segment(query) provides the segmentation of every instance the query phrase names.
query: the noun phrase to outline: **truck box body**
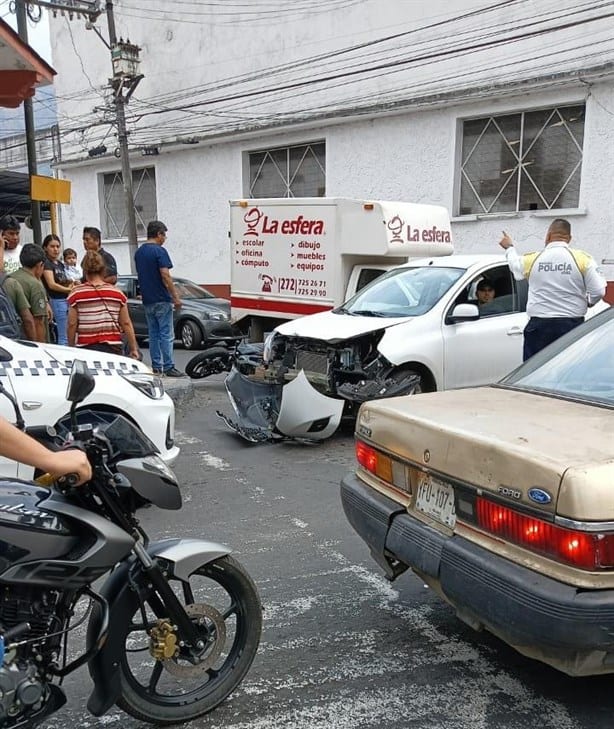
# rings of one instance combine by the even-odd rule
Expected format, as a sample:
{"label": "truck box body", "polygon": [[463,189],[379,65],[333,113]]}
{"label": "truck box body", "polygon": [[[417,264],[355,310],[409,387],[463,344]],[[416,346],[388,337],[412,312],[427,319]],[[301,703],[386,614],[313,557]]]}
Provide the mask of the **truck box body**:
{"label": "truck box body", "polygon": [[448,212],[444,207],[400,202],[365,201],[337,198],[281,198],[230,201],[231,274],[231,294],[232,316],[235,321],[273,319],[277,322],[328,310],[339,305],[381,272],[406,262],[408,258],[450,254],[452,250],[451,229]]}

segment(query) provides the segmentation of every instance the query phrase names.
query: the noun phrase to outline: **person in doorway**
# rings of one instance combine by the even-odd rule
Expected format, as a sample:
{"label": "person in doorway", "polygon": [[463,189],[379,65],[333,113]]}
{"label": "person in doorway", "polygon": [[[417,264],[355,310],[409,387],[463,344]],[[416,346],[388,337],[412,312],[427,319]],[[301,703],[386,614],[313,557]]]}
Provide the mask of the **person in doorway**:
{"label": "person in doorway", "polygon": [[10,274],[18,270],[21,266],[19,257],[22,249],[20,242],[20,224],[18,219],[12,215],[5,215],[0,220],[0,238],[4,243],[4,265],[3,269],[5,273]]}
{"label": "person in doorway", "polygon": [[46,257],[42,278],[47,294],[57,329],[57,344],[68,345],[67,332],[67,316],[68,310],[67,297],[72,289],[72,284],[67,277],[64,264],[61,259],[61,242],[58,236],[50,233],[43,241],[43,247]]}
{"label": "person in doorway", "polygon": [[476,295],[478,303],[478,307],[492,302],[495,297],[495,290],[493,284],[489,279],[484,278],[479,281],[476,287]]}
{"label": "person in doorway", "polygon": [[86,251],[93,251],[99,253],[102,257],[104,261],[106,269],[104,276],[105,282],[114,285],[117,281],[117,265],[113,256],[102,248],[101,239],[101,231],[94,227],[87,226],[83,228],[83,244]]}
{"label": "person in doorway", "polygon": [[182,305],[175,288],[170,272],[172,264],[169,254],[163,247],[167,236],[167,226],[160,221],[150,221],[147,227],[147,241],[138,248],[135,254],[135,261],[139,284],[148,327],[149,345],[152,367],[154,373],[171,377],[180,377],[184,374],[175,368],[173,355],[174,332],[173,319],[173,306],[178,310]]}
{"label": "person in doorway", "polygon": [[29,309],[34,321],[34,336],[33,341],[42,342],[48,342],[48,306],[45,288],[41,280],[44,268],[45,254],[42,248],[34,244],[24,244],[20,253],[21,268],[11,274],[10,277],[18,281],[28,302]]}
{"label": "person in doorway", "polygon": [[106,282],[105,275],[107,270],[105,262],[99,252],[88,251],[81,263],[86,282],[75,287],[68,296],[68,343],[72,346],[76,346],[108,353],[121,355],[123,351],[122,334],[126,337],[129,349],[129,356],[140,360],[140,355],[132,323],[127,308],[127,299],[124,293],[115,286]]}
{"label": "person in doorway", "polygon": [[526,310],[530,320],[524,330],[523,360],[526,360],[557,339],[583,322],[588,306],[593,306],[605,296],[606,282],[592,257],[582,250],[570,247],[571,227],[566,219],[555,219],[548,228],[545,240],[545,247],[542,251],[521,255],[516,251],[511,237],[504,231],[499,244],[506,252],[508,264],[515,278],[528,280],[528,300]]}

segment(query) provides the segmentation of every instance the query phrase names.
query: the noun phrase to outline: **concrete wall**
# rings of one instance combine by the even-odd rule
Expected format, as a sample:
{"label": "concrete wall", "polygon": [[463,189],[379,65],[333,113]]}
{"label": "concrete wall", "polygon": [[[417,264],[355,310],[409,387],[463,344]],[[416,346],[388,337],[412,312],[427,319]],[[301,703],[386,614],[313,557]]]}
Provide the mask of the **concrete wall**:
{"label": "concrete wall", "polygon": [[[573,0],[542,0],[537,14],[534,2],[504,9],[497,14],[481,13],[441,27],[436,23],[490,4],[473,0],[433,0],[429,4],[383,0],[348,3],[344,11],[265,17],[203,18],[203,24],[172,22],[168,3],[152,0],[150,18],[116,4],[119,34],[142,46],[144,78],[131,102],[129,120],[133,167],[155,165],[158,215],[169,227],[168,247],[178,274],[215,287],[227,284],[229,277],[228,200],[246,195],[243,165],[247,151],[321,140],[326,140],[326,195],[439,203],[456,213],[457,159],[461,119],[587,101],[580,203],[576,209],[453,218],[456,249],[462,252],[495,251],[503,227],[514,236],[521,251],[540,246],[550,218],[564,215],[571,219],[575,241],[600,260],[614,260],[614,191],[614,76],[609,70],[587,82],[580,69],[614,59],[608,23],[582,25],[544,41],[539,37],[450,59],[436,57],[438,52],[459,44],[480,43],[491,34],[518,31],[539,17],[576,9]],[[108,52],[91,31],[61,18],[51,22],[61,125],[74,131],[64,135],[62,174],[73,181],[73,203],[61,211],[64,243],[79,247],[82,225],[101,225],[100,174],[119,169],[119,160],[111,155],[116,142],[93,108],[104,101],[101,88],[110,74]],[[322,86],[232,101],[233,95],[370,63],[415,58],[423,54],[432,60]],[[396,36],[386,43],[365,47],[338,60],[315,61],[300,72],[276,72],[245,84],[237,77],[383,36]],[[181,96],[181,105],[224,96],[229,100],[152,116],[151,112],[178,104],[177,89],[195,89]],[[121,271],[131,269],[125,241],[107,241],[104,246],[116,256]],[[105,138],[109,156],[90,160],[86,150]],[[159,156],[141,157],[139,144],[160,143]],[[179,144],[176,138],[196,134],[199,144]],[[385,113],[385,109],[405,99],[406,109]],[[552,83],[533,81],[547,73],[554,73]],[[606,274],[614,281],[614,265],[605,265]],[[213,92],[211,88],[230,79],[237,80]],[[554,75],[577,68],[563,81]],[[291,114],[280,129],[279,114]]]}

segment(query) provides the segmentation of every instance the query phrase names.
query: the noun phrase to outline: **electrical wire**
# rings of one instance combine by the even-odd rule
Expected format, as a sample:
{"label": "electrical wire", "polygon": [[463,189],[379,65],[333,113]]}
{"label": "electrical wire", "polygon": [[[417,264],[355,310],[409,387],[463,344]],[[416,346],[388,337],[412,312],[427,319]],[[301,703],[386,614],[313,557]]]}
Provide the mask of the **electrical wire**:
{"label": "electrical wire", "polygon": [[[288,123],[290,119],[308,119],[307,110],[317,109],[323,114],[342,110],[343,105],[360,100],[367,103],[378,100],[383,104],[404,92],[395,87],[379,94],[346,96],[335,103],[313,104],[302,109],[302,113],[290,110],[286,113],[257,112],[257,106],[270,104],[270,96],[284,91],[283,100],[309,98],[332,89],[351,86],[377,76],[382,77],[425,65],[452,59],[457,60],[470,53],[477,53],[501,45],[507,45],[532,37],[538,38],[577,25],[611,17],[607,14],[570,23],[497,39],[493,37],[503,24],[492,24],[490,37],[481,44],[469,41],[468,35],[479,33],[484,37],[484,26],[467,29],[454,37],[456,42],[461,34],[467,44],[464,48],[457,43],[452,49],[449,42],[445,52],[425,51],[419,56],[407,57],[407,49],[401,46],[394,50],[384,46],[428,29],[445,26],[472,17],[482,19],[490,11],[523,4],[525,0],[507,0],[435,23],[318,55],[247,74],[239,75],[213,84],[183,89],[175,95],[165,96],[165,101],[192,98],[193,102],[185,104],[174,103],[169,106],[161,105],[159,96],[142,99],[133,96],[128,122],[135,127],[132,140],[144,138],[146,130],[157,130],[160,137],[160,124],[144,125],[141,121],[155,115],[182,115],[163,124],[164,137],[171,129],[183,134],[185,129],[205,128],[218,130],[239,128],[246,122],[261,123]],[[325,72],[316,78],[304,75],[263,89],[250,89],[227,96],[216,96],[211,93],[232,86],[236,92],[238,83],[247,86],[267,76],[270,81],[285,74],[292,74],[316,62],[320,64],[329,63],[337,58],[345,64],[338,66],[336,72]],[[85,114],[78,117],[70,116],[73,126],[62,131],[62,136],[87,133],[90,139],[100,136],[94,127],[107,127],[106,136],[112,128],[107,121],[91,122],[92,114]],[[219,125],[219,119],[233,110],[223,105],[233,105],[236,109],[246,97],[251,99],[250,106],[256,113],[239,115],[226,123],[232,126]],[[190,116],[215,118],[218,124],[185,126]],[[591,9],[611,7],[611,2],[576,4],[575,14]],[[416,44],[412,49],[436,46],[437,39],[430,38]],[[375,58],[378,46],[384,59],[378,63],[364,63],[367,57]],[[85,73],[94,95],[102,95]],[[439,79],[440,85],[450,82],[452,77],[448,75]],[[207,98],[194,100],[195,92],[201,91]],[[223,3],[224,7],[244,7],[239,3]],[[420,86],[404,87],[405,91],[416,92]],[[533,23],[547,15],[543,12],[533,17]],[[83,68],[83,62],[76,50],[71,31],[71,41]],[[362,55],[358,60],[349,60],[353,53]],[[191,5],[178,0],[173,4]],[[473,70],[463,74],[468,77],[474,74]],[[222,7],[211,2],[210,7]],[[216,109],[202,108],[217,105]],[[347,109],[345,113],[352,113],[352,109]]]}
{"label": "electrical wire", "polygon": [[[197,106],[201,103],[193,103],[187,107],[183,105],[172,107],[162,106],[160,103],[158,98],[155,97],[148,102],[156,105],[155,113],[164,113],[165,111],[182,110]],[[250,95],[259,94],[265,94],[270,93],[274,90],[275,92],[279,91],[283,87],[276,87],[272,90],[270,86],[268,89],[261,89],[254,92],[250,92]],[[219,84],[216,88],[222,88],[235,85],[237,79],[236,77],[228,80],[228,82]],[[319,83],[327,79],[313,79],[313,74],[310,74],[311,76],[307,83],[311,85],[315,83]],[[508,5],[511,3],[509,2],[492,4],[488,9],[497,8],[503,5]],[[204,101],[202,103],[210,104],[220,102],[220,98],[216,98]],[[466,13],[460,17],[464,18],[475,14],[475,11],[470,13]],[[409,33],[418,32],[424,29],[423,27],[406,32]],[[367,44],[360,44],[353,47],[352,49],[357,49],[366,45]],[[406,33],[401,33],[394,36],[388,36],[388,39],[402,35],[406,35]],[[386,39],[379,39],[375,41],[369,42],[369,44],[379,42]],[[135,105],[138,105],[139,101],[137,96],[134,100]],[[443,23],[451,22],[449,18],[445,21],[440,21]],[[376,70],[383,69],[386,65],[376,68]],[[236,89],[233,98],[237,98]],[[364,70],[366,71],[371,71],[370,67]],[[189,94],[194,90],[188,90]],[[187,92],[183,91],[182,96]],[[484,12],[487,10],[483,9],[481,10]],[[344,49],[345,52],[350,49]],[[433,24],[434,25],[438,25],[441,23]],[[238,98],[245,98],[244,96]]]}

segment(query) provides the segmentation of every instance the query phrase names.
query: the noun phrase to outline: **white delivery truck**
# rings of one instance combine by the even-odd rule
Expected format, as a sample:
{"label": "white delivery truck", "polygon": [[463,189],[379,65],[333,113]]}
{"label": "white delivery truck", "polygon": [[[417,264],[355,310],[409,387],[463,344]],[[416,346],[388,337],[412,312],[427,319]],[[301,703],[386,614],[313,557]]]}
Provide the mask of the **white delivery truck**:
{"label": "white delivery truck", "polygon": [[232,320],[255,341],[260,341],[265,333],[283,322],[302,316],[329,310],[341,304],[383,272],[414,257],[446,255],[452,252],[451,226],[447,209],[441,206],[400,202],[366,201],[338,198],[266,198],[230,201],[231,279]]}

